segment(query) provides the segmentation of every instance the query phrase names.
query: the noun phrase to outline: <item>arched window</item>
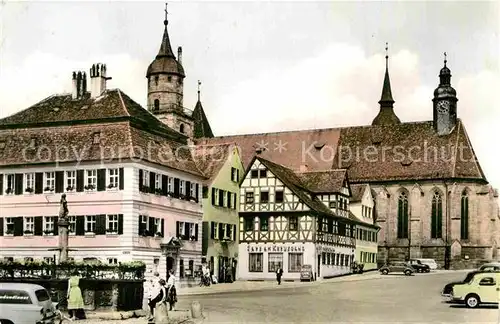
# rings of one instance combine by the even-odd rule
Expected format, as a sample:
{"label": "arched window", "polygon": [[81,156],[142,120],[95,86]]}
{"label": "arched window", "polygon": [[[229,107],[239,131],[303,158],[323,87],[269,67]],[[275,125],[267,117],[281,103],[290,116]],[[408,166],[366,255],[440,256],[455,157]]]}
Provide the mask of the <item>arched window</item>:
{"label": "arched window", "polygon": [[439,191],[435,191],[433,196],[432,199],[432,204],[431,225],[431,238],[442,238],[442,196]]}
{"label": "arched window", "polygon": [[465,240],[469,239],[468,233],[469,225],[469,207],[468,194],[466,190],[465,189],[462,193],[461,202],[461,240]]}
{"label": "arched window", "polygon": [[159,78],[159,77],[157,74],[155,77],[155,86],[158,86]]}
{"label": "arched window", "polygon": [[409,226],[408,219],[409,214],[408,213],[408,196],[407,192],[403,191],[399,194],[398,201],[398,222],[397,237],[400,238],[408,238],[408,230]]}
{"label": "arched window", "polygon": [[183,133],[184,133],[185,130],[183,129],[185,128],[184,124],[180,124],[180,132]]}
{"label": "arched window", "polygon": [[159,105],[160,107],[159,103],[159,99],[155,99],[154,102],[154,111],[158,111],[159,109]]}

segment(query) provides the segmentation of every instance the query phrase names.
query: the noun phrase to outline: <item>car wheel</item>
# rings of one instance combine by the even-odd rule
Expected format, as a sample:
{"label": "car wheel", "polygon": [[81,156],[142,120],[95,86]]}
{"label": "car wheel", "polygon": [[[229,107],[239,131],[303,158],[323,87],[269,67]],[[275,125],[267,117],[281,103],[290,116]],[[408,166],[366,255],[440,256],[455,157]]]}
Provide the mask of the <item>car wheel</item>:
{"label": "car wheel", "polygon": [[473,294],[466,296],[465,301],[466,306],[469,308],[475,308],[480,304],[480,300],[478,296],[474,294]]}
{"label": "car wheel", "polygon": [[385,275],[386,275],[390,272],[386,269],[384,269],[383,271],[382,269],[382,274]]}
{"label": "car wheel", "polygon": [[404,273],[406,274],[404,275],[410,276],[412,274],[410,270],[406,270]]}

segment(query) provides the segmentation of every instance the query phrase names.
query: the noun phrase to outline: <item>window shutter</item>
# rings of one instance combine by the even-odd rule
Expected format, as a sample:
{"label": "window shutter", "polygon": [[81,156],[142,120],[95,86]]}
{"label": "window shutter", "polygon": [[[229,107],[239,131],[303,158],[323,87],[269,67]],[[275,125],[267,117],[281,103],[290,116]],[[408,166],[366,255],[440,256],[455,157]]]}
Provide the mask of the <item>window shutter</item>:
{"label": "window shutter", "polygon": [[214,222],[210,222],[210,237],[211,239],[215,239],[215,233],[216,223]]}
{"label": "window shutter", "polygon": [[195,199],[197,203],[199,199],[199,185],[197,182],[195,185]]}
{"label": "window shutter", "polygon": [[62,193],[64,190],[64,171],[57,171],[55,174],[55,192],[58,193]]}
{"label": "window shutter", "polygon": [[167,196],[168,192],[168,177],[166,175],[162,175],[162,180],[161,178],[162,184],[162,195]]}
{"label": "window shutter", "polygon": [[156,218],[152,217],[149,217],[149,222],[148,226],[149,236],[154,236],[156,234],[155,231],[155,222]]}
{"label": "window shutter", "polygon": [[176,237],[179,238],[180,236],[180,223],[178,220],[176,223]]}
{"label": "window shutter", "polygon": [[211,201],[212,199],[212,205],[215,206],[216,206],[215,195],[215,193],[216,189],[214,188],[212,188],[212,196]]}
{"label": "window shutter", "polygon": [[161,233],[164,238],[165,230],[165,221],[162,217],[161,222]]}
{"label": "window shutter", "polygon": [[139,215],[138,219],[139,223],[137,224],[139,224],[138,229],[138,233],[141,237],[143,235],[145,230],[144,225],[142,222],[142,215]]}
{"label": "window shutter", "polygon": [[233,202],[232,197],[233,193],[229,192],[228,191],[227,200],[228,208],[232,208],[233,207],[232,204]]}
{"label": "window shutter", "polygon": [[155,185],[156,173],[154,172],[150,172],[149,175],[149,188],[150,188],[149,192],[151,193],[155,193]]}
{"label": "window shutter", "polygon": [[174,178],[174,194],[177,198],[179,196],[180,192],[180,180],[178,178]]}
{"label": "window shutter", "polygon": [[124,190],[124,168],[119,168],[119,190]]}
{"label": "window shutter", "polygon": [[233,235],[232,240],[235,241],[236,241],[236,236],[237,238],[236,231],[236,225],[234,224],[232,224],[233,229],[232,232],[232,237]]}
{"label": "window shutter", "polygon": [[15,193],[16,195],[20,195],[23,194],[23,174],[15,174]]}
{"label": "window shutter", "polygon": [[58,235],[59,234],[58,227],[58,218],[56,215],[54,218],[54,228],[53,233],[54,235]]}
{"label": "window shutter", "polygon": [[4,218],[2,218],[4,217],[0,218],[0,236],[3,236],[4,234]]}
{"label": "window shutter", "polygon": [[187,237],[185,238],[190,239],[190,234],[191,236],[190,229],[190,224],[192,223],[185,222],[184,225],[184,237]]}
{"label": "window shutter", "polygon": [[118,217],[118,234],[123,234],[123,214],[119,214]]}
{"label": "window shutter", "polygon": [[198,241],[198,233],[199,225],[197,224],[195,224],[195,231],[194,229],[195,233],[195,241]]}
{"label": "window shutter", "polygon": [[106,190],[106,169],[98,169],[97,172],[97,191],[102,191]]}
{"label": "window shutter", "polygon": [[43,235],[43,218],[42,216],[38,216],[34,218],[34,234],[35,236],[39,236]]}
{"label": "window shutter", "polygon": [[14,219],[14,236],[23,236],[23,217],[17,217],[15,218]]}
{"label": "window shutter", "polygon": [[[76,219],[75,231],[75,235],[81,236],[85,234],[85,216],[77,216]],[[83,170],[82,171],[83,173]],[[82,182],[83,184],[83,181]]]}
{"label": "window shutter", "polygon": [[218,231],[218,239],[222,240],[223,238],[224,240],[224,225],[226,224],[220,223],[217,225],[219,226]]}
{"label": "window shutter", "polygon": [[235,209],[236,211],[237,207],[237,193],[234,193],[233,196],[233,209]]}
{"label": "window shutter", "polygon": [[191,198],[191,183],[190,181],[186,181],[186,189],[185,187],[186,196],[189,198]]}
{"label": "window shutter", "polygon": [[[77,170],[76,183],[76,191],[79,192],[83,192],[84,190],[84,170]],[[42,188],[43,186],[43,179],[42,181],[41,186]]]}
{"label": "window shutter", "polygon": [[101,235],[106,234],[106,215],[101,214],[96,216],[95,234],[97,235]]}
{"label": "window shutter", "polygon": [[141,169],[139,169],[139,191],[142,192],[143,192],[143,179],[144,175],[143,174],[143,170]]}
{"label": "window shutter", "polygon": [[0,195],[3,195],[3,181],[4,175],[2,174],[0,174]]}
{"label": "window shutter", "polygon": [[239,169],[236,169],[236,182],[239,182]]}
{"label": "window shutter", "polygon": [[223,190],[219,190],[219,197],[218,206],[225,207],[224,204],[224,199],[225,191]]}

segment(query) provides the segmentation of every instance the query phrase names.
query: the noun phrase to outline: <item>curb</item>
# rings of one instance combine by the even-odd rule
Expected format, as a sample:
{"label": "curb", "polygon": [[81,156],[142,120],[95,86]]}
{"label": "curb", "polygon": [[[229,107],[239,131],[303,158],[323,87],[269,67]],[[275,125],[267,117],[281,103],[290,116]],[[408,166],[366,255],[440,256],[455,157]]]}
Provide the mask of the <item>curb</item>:
{"label": "curb", "polygon": [[[126,311],[107,312],[89,311],[86,312],[86,319],[89,320],[117,320],[115,321],[126,320],[132,318],[139,318],[146,317],[146,311],[142,310]],[[182,310],[180,311],[175,311],[169,312],[169,318],[175,321],[179,322],[183,322],[191,319],[190,311]]]}

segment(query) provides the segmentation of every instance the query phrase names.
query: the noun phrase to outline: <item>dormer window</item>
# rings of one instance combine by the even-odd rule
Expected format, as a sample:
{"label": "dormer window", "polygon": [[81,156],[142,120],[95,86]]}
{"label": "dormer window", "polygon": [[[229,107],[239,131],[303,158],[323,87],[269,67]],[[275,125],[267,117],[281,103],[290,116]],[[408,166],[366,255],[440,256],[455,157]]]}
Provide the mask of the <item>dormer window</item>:
{"label": "dormer window", "polygon": [[93,135],[93,144],[99,144],[100,142],[100,134],[101,136],[100,132],[95,132]]}

